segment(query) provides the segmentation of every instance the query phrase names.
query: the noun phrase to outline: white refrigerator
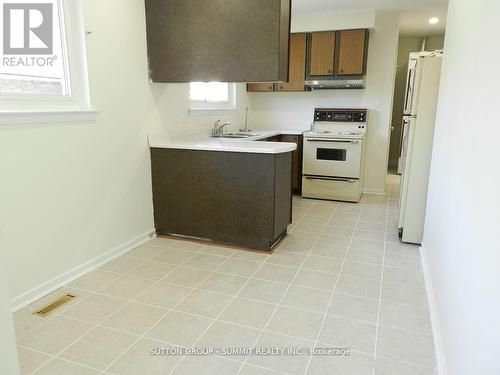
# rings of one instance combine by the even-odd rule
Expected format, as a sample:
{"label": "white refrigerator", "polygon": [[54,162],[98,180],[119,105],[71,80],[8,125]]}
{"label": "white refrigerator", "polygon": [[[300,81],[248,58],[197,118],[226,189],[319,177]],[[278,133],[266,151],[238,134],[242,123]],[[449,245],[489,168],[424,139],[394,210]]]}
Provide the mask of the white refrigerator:
{"label": "white refrigerator", "polygon": [[402,154],[401,159],[402,170],[399,205],[399,225],[402,241],[408,243],[421,244],[423,236],[430,169],[440,79],[442,55],[441,50],[433,53],[412,54],[408,78],[405,102],[405,110],[403,124]]}

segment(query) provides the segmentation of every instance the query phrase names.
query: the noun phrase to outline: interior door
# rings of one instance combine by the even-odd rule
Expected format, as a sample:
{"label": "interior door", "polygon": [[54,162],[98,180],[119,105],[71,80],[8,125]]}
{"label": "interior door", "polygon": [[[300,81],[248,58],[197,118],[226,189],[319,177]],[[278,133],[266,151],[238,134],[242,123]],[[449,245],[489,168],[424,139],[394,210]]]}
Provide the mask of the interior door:
{"label": "interior door", "polygon": [[289,80],[290,81],[278,84],[278,91],[305,91],[306,52],[306,33],[290,34],[290,49],[289,72]]}

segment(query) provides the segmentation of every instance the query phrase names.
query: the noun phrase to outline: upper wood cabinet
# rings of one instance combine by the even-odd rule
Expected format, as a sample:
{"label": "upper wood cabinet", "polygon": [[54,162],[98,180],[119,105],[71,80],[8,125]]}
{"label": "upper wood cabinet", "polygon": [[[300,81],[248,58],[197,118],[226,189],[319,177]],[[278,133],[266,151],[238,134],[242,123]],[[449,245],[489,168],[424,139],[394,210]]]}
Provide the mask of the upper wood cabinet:
{"label": "upper wood cabinet", "polygon": [[335,56],[335,39],[336,33],[332,31],[330,32],[316,32],[311,34],[310,43],[310,70],[309,74],[313,76],[330,76],[334,74]]}
{"label": "upper wood cabinet", "polygon": [[364,29],[362,30],[352,30],[340,31],[339,41],[338,62],[338,75],[361,75],[365,74],[366,66],[368,35],[368,30]]}
{"label": "upper wood cabinet", "polygon": [[226,1],[186,0],[145,0],[149,74],[152,82],[186,82],[209,81],[234,82],[271,82],[288,80],[288,67],[291,0],[248,0]]}
{"label": "upper wood cabinet", "polygon": [[[309,91],[309,88],[305,87],[305,80],[312,81],[331,81],[344,82],[348,76],[365,76],[368,54],[369,29],[355,30],[330,31],[290,34],[289,78],[287,82],[271,84],[247,84],[247,91],[261,92],[270,91]],[[350,87],[354,89],[363,87]]]}
{"label": "upper wood cabinet", "polygon": [[270,92],[274,91],[274,84],[272,83],[248,83],[247,86],[247,91],[250,92]]}
{"label": "upper wood cabinet", "polygon": [[278,91],[305,91],[306,52],[306,33],[290,34],[290,46],[289,69],[289,75],[288,82],[278,83]]}

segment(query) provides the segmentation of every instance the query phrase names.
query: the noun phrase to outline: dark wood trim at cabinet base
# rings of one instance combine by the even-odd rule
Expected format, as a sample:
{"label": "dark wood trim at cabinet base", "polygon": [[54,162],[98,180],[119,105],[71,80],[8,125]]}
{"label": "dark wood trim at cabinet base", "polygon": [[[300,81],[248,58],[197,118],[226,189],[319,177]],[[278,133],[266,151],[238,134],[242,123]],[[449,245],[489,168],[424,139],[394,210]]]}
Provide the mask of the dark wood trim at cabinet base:
{"label": "dark wood trim at cabinet base", "polygon": [[247,250],[254,251],[262,253],[271,251],[280,244],[280,242],[288,235],[287,230],[284,231],[277,237],[272,241],[260,241],[256,240],[244,241],[239,241],[236,243],[222,242],[207,238],[202,238],[192,237],[180,234],[174,233],[167,233],[157,228],[156,230],[156,234],[161,237],[167,237],[179,240],[184,240],[188,242],[195,242],[204,243],[208,245],[219,245],[226,246],[232,248],[238,248],[242,250]]}

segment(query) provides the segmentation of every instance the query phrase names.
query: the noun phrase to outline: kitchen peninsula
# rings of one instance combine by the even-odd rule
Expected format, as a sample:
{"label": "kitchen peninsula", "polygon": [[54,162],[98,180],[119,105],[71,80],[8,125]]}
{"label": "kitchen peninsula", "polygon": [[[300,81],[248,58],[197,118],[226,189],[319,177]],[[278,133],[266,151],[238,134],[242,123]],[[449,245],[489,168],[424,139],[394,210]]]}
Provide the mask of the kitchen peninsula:
{"label": "kitchen peninsula", "polygon": [[149,136],[151,155],[154,214],[157,235],[172,235],[200,239],[223,244],[235,245],[258,250],[269,250],[286,235],[288,226],[291,221],[292,197],[292,153],[297,147],[295,143],[268,142],[264,141],[276,135],[276,132],[258,132],[260,134],[242,139],[212,138],[207,136],[189,137],[174,137],[166,133]]}

